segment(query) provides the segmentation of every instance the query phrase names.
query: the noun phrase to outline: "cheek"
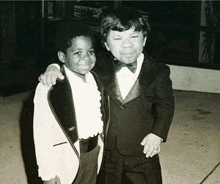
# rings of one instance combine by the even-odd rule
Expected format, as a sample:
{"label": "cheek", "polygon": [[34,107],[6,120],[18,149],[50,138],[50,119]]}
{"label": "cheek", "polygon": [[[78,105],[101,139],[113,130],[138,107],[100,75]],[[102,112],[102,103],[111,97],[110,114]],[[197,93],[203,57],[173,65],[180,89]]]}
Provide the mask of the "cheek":
{"label": "cheek", "polygon": [[115,51],[116,52],[119,48],[121,44],[119,41],[115,41],[117,42],[110,42],[108,43],[108,47],[110,51]]}
{"label": "cheek", "polygon": [[76,64],[72,63],[71,64],[70,62],[69,67],[74,70],[77,68]]}
{"label": "cheek", "polygon": [[90,65],[94,65],[96,62],[96,57],[94,56],[90,56]]}
{"label": "cheek", "polygon": [[120,51],[120,47],[118,46],[113,46],[115,47],[111,47],[110,52],[114,55],[119,55]]}
{"label": "cheek", "polygon": [[74,59],[70,59],[67,63],[66,61],[66,65],[72,68],[76,68],[74,67],[78,64],[77,63],[76,59],[72,60]]}

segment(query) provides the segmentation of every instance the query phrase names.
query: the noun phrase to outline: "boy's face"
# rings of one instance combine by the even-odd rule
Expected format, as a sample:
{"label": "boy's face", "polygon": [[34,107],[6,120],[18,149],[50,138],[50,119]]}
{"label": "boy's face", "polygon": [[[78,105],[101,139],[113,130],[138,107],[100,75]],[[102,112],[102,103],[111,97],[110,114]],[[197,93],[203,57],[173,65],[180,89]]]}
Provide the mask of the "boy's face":
{"label": "boy's face", "polygon": [[96,61],[95,52],[93,46],[93,44],[91,38],[82,36],[80,36],[73,39],[72,40],[72,46],[67,49],[66,56],[63,52],[59,51],[58,54],[58,56],[61,62],[65,63],[66,67],[72,71],[76,72],[80,74],[87,74],[94,66]]}
{"label": "boy's face", "polygon": [[144,37],[142,32],[140,32],[134,31],[134,28],[129,28],[131,29],[122,32],[111,30],[108,36],[107,37],[105,45],[107,49],[108,50],[113,54],[115,58],[124,63],[130,63],[135,62],[142,52],[146,42],[146,37]]}

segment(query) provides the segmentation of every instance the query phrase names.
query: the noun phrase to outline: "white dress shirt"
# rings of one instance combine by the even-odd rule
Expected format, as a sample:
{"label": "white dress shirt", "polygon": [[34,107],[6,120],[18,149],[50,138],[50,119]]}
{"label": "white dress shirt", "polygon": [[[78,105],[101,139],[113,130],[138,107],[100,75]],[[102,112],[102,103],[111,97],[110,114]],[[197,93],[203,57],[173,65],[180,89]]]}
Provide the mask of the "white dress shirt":
{"label": "white dress shirt", "polygon": [[101,106],[100,102],[101,100],[101,96],[99,91],[95,80],[92,74],[90,73],[86,74],[85,76],[86,82],[84,82],[82,78],[81,78],[76,75],[66,67],[64,66],[65,71],[70,83],[73,98],[76,117],[78,130],[78,134],[79,138],[83,138],[85,139],[89,137],[92,137],[103,131],[103,123],[101,119],[102,115],[101,114]]}
{"label": "white dress shirt", "polygon": [[138,77],[139,76],[142,65],[144,59],[144,55],[143,53],[138,57],[137,62],[137,68],[135,73],[133,73],[126,67],[122,67],[122,69],[117,72],[116,75],[118,82],[119,88],[123,99],[125,99],[125,98],[131,89]]}

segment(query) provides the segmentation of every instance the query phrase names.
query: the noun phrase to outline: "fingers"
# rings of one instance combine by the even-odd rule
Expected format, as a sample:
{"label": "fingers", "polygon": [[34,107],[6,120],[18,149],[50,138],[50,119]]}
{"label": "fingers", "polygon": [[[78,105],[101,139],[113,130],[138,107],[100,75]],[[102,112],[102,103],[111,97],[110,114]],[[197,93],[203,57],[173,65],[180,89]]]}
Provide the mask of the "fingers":
{"label": "fingers", "polygon": [[145,145],[147,140],[147,136],[142,140],[141,145],[144,146]]}
{"label": "fingers", "polygon": [[159,147],[161,146],[155,148],[154,146],[151,150],[149,150],[145,156],[146,156],[146,158],[152,157],[151,158],[157,154],[159,154],[161,148]]}
{"label": "fingers", "polygon": [[61,73],[59,74],[41,74],[38,79],[44,86],[50,87],[56,84],[56,80],[58,79],[63,80],[64,78],[64,77]]}
{"label": "fingers", "polygon": [[144,151],[143,151],[146,157],[147,158],[152,157],[159,153],[161,148],[159,147],[161,146],[151,146],[147,145],[144,147]]}
{"label": "fingers", "polygon": [[38,78],[38,80],[40,83],[43,78],[43,74],[41,74]]}
{"label": "fingers", "polygon": [[61,74],[63,73],[58,73],[57,75],[58,79],[63,80],[64,78],[65,77]]}
{"label": "fingers", "polygon": [[56,80],[59,79],[59,80],[63,80],[64,78],[63,74],[60,71],[58,67],[57,69],[57,67],[53,65],[49,65],[46,70],[44,74],[40,75],[38,79],[44,86],[50,87],[56,84]]}
{"label": "fingers", "polygon": [[149,134],[142,140],[141,145],[145,146],[144,147],[143,152],[145,154],[146,158],[152,157],[159,153],[161,148],[160,149],[161,139],[159,137],[152,134]]}
{"label": "fingers", "polygon": [[48,87],[50,87],[56,84],[56,82],[57,76],[53,74],[49,75],[45,75],[43,79],[43,84]]}

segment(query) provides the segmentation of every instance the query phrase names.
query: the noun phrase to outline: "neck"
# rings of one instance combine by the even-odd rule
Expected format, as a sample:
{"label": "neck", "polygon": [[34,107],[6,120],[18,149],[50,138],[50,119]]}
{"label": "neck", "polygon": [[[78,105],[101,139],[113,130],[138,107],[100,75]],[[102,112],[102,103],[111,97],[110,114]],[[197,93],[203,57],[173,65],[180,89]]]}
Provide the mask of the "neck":
{"label": "neck", "polygon": [[85,74],[83,74],[73,71],[73,72],[75,75],[83,80],[83,82],[86,82],[86,79]]}
{"label": "neck", "polygon": [[72,73],[83,80],[83,82],[86,82],[86,79],[85,74],[82,74],[75,71],[69,69]]}

